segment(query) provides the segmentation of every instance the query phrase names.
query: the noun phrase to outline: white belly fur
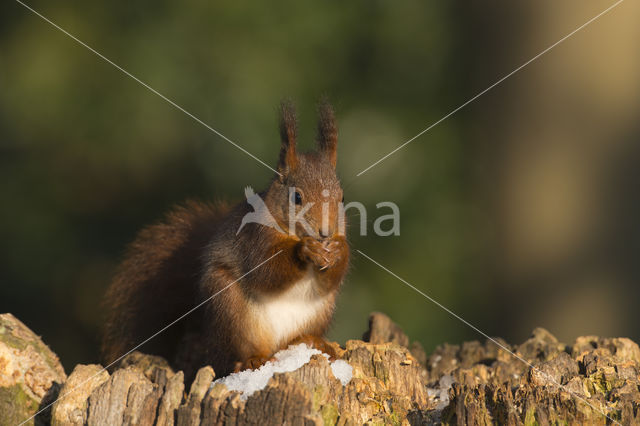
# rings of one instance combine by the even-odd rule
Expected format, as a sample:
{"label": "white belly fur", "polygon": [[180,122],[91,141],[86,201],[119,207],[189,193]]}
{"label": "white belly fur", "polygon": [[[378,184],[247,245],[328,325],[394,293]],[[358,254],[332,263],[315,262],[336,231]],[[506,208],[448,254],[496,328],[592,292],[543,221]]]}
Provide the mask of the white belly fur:
{"label": "white belly fur", "polygon": [[309,269],[304,277],[283,293],[271,296],[265,296],[256,301],[253,310],[257,320],[266,328],[270,327],[276,346],[282,345],[302,332],[307,326],[324,308],[327,302],[327,296],[318,295],[317,282],[314,271]]}

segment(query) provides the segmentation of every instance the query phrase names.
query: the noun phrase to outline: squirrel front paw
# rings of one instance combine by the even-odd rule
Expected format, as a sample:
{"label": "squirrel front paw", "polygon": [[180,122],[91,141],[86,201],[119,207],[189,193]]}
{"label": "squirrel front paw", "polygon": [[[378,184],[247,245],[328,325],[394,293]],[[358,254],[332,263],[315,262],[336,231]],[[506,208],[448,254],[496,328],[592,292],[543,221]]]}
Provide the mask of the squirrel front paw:
{"label": "squirrel front paw", "polygon": [[321,271],[325,270],[337,264],[340,259],[340,252],[339,248],[342,243],[340,240],[331,239],[320,241],[312,237],[305,237],[301,239],[300,256],[302,260],[311,263]]}
{"label": "squirrel front paw", "polygon": [[325,248],[323,243],[312,237],[303,237],[300,243],[299,256],[301,260],[312,264],[319,269],[325,269],[329,267],[330,261],[328,254],[328,250]]}

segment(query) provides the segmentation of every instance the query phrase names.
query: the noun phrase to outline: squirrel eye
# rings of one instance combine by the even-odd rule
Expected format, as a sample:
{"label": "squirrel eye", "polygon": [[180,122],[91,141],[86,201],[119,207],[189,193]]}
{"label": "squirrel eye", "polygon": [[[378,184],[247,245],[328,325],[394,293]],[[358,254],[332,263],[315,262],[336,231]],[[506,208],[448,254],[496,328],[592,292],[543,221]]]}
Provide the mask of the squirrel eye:
{"label": "squirrel eye", "polygon": [[344,203],[344,197],[343,195],[341,202]]}
{"label": "squirrel eye", "polygon": [[302,204],[302,197],[301,195],[297,190],[294,194],[294,200],[295,204],[299,205]]}

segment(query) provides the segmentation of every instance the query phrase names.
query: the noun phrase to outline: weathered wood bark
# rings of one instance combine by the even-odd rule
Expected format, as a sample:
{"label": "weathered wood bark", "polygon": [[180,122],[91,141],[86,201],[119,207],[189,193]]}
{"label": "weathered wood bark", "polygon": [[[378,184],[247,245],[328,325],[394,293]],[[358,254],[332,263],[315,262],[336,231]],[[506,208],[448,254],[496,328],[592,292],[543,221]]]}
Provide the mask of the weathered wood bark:
{"label": "weathered wood bark", "polygon": [[52,424],[201,425],[215,424],[260,425],[299,424],[303,425],[418,424],[543,424],[566,423],[609,424],[636,424],[640,422],[640,350],[635,342],[621,338],[608,339],[589,336],[578,338],[572,346],[563,345],[544,329],[536,329],[530,339],[517,346],[498,341],[517,357],[492,342],[466,342],[459,346],[446,344],[439,347],[427,358],[418,344],[412,344],[399,327],[383,314],[373,313],[364,340],[352,340],[338,350],[338,357],[351,365],[354,377],[345,386],[334,377],[328,360],[322,356],[313,356],[310,362],[293,372],[275,374],[265,388],[246,398],[215,381],[215,372],[209,367],[201,368],[186,394],[183,373],[173,371],[162,358],[135,353],[126,357],[111,376],[99,366],[77,366],[64,384],[52,413]]}
{"label": "weathered wood bark", "polygon": [[448,374],[453,378],[451,401],[441,414],[443,423],[504,424],[520,425],[547,424],[640,424],[640,350],[637,344],[626,338],[601,338],[593,336],[579,337],[571,347],[558,342],[548,331],[539,328],[534,331],[532,337],[518,347],[502,343],[527,364],[490,342],[481,345],[477,342],[466,343],[459,347],[447,345],[438,348],[428,359],[427,366],[431,382]]}
{"label": "weathered wood bark", "polygon": [[[41,405],[45,405],[54,400],[60,385],[66,380],[66,376],[57,356],[47,347],[37,335],[11,314],[0,314],[0,425],[15,425],[22,422],[36,413]],[[30,420],[29,424],[49,422],[50,411],[46,411],[35,419]]]}

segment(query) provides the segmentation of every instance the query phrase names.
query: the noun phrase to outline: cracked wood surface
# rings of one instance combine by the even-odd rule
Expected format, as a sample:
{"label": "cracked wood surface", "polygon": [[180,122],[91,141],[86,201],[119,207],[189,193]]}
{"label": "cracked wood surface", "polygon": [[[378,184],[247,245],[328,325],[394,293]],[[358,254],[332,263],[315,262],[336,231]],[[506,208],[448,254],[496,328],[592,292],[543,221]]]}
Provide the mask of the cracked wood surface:
{"label": "cracked wood surface", "polygon": [[[211,366],[200,368],[191,386],[185,386],[183,373],[172,370],[163,358],[132,352],[111,375],[97,365],[77,365],[67,380],[60,368],[53,367],[62,388],[50,383],[39,391],[45,402],[58,394],[63,396],[38,421],[58,425],[152,425],[199,425],[218,424],[241,425],[274,425],[447,424],[544,424],[565,423],[612,424],[602,412],[621,424],[640,424],[640,350],[637,344],[626,338],[579,337],[572,345],[564,345],[544,329],[536,329],[528,340],[519,345],[502,344],[534,366],[530,367],[493,343],[466,342],[461,345],[442,344],[428,356],[417,342],[411,343],[400,327],[383,314],[373,313],[363,340],[349,340],[337,355],[353,367],[353,378],[345,387],[333,375],[328,361],[323,356],[314,356],[308,364],[293,372],[276,374],[262,390],[243,400],[238,392],[227,390],[223,384],[212,384],[216,378]],[[34,404],[19,408],[19,400],[9,407],[15,413],[35,413]],[[41,361],[48,365],[55,356],[51,353]],[[0,356],[0,378],[5,372]],[[0,424],[16,424],[4,420],[2,411]],[[35,407],[44,405],[41,398]]]}

